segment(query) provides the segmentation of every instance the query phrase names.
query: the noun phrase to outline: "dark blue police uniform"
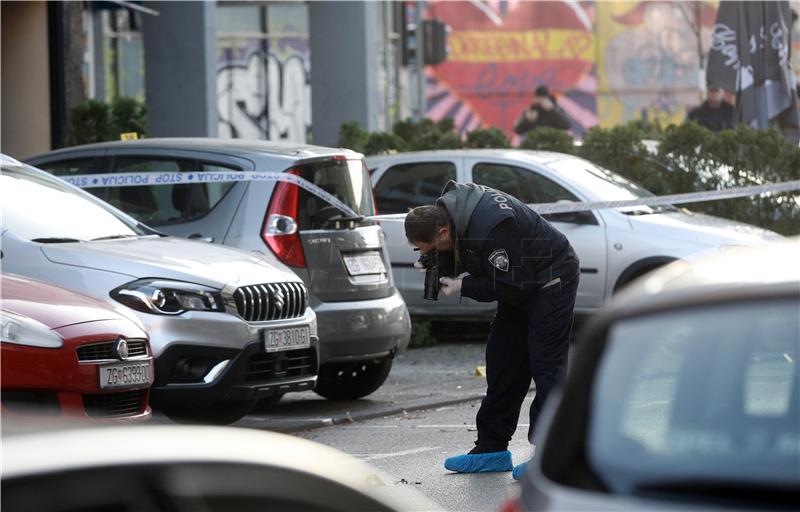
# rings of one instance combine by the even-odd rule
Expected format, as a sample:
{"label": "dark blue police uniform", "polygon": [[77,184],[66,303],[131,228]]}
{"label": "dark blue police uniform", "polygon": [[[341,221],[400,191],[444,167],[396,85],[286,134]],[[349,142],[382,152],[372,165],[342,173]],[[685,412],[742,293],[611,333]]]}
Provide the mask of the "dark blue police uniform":
{"label": "dark blue police uniform", "polygon": [[470,274],[463,278],[461,294],[479,301],[498,301],[498,307],[486,347],[487,393],[477,414],[478,448],[488,452],[505,450],[516,428],[521,406],[533,379],[537,393],[530,410],[529,440],[533,442],[532,433],[544,401],[552,388],[565,374],[579,275],[578,259],[566,237],[532,209],[512,196],[488,187],[450,182],[437,202],[448,210],[453,224],[457,271]]}

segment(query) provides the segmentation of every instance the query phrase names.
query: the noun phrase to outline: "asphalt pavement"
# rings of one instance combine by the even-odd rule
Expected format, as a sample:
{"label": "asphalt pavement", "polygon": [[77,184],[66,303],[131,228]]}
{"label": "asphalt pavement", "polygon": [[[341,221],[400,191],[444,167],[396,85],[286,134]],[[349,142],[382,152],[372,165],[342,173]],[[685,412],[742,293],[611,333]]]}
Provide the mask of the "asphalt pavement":
{"label": "asphalt pavement", "polygon": [[310,392],[286,394],[281,401],[265,412],[253,413],[236,423],[237,426],[264,429],[283,432],[291,432],[388,416],[424,409],[440,407],[480,399],[485,394],[486,378],[480,374],[479,367],[484,366],[484,342],[465,341],[449,343],[441,343],[430,347],[410,349],[396,356],[391,372],[383,386],[372,394],[360,400],[344,401],[330,401]]}

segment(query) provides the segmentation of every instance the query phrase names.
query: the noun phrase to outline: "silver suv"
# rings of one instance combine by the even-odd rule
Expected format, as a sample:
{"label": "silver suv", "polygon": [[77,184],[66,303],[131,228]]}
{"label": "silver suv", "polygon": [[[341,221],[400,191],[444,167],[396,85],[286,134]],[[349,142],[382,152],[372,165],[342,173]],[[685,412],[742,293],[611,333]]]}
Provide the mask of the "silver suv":
{"label": "silver suv", "polygon": [[395,352],[406,347],[410,337],[410,320],[405,303],[394,284],[383,232],[378,223],[364,218],[375,214],[371,183],[361,154],[347,150],[276,142],[196,138],[168,138],[104,143],[68,148],[31,159],[31,163],[58,176],[106,173],[155,172],[173,173],[177,177],[189,171],[263,173],[292,172],[335,196],[359,215],[355,218],[345,218],[337,208],[293,184],[271,181],[253,181],[170,184],[87,189],[92,193],[159,231],[172,235],[223,244],[261,253],[276,265],[290,267],[308,286],[310,304],[318,316],[321,367],[316,392],[329,399],[353,399],[368,395],[380,387],[388,375]]}
{"label": "silver suv", "polygon": [[123,310],[136,317],[149,334],[155,358],[155,381],[152,388],[151,404],[175,419],[220,423],[231,423],[248,413],[258,401],[290,391],[313,390],[317,376],[318,358],[315,314],[308,306],[304,284],[292,273],[276,267],[257,254],[161,235],[95,197],[43,171],[4,160],[0,180],[0,238],[2,271],[50,282],[75,291],[127,306]]}

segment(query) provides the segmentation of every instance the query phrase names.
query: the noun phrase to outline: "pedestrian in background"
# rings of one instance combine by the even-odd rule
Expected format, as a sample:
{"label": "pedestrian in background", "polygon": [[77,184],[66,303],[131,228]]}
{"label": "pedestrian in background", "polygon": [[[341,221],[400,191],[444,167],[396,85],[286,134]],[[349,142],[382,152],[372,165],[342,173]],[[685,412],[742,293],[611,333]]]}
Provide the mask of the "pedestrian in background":
{"label": "pedestrian in background", "polygon": [[537,391],[529,412],[528,440],[532,443],[535,425],[549,392],[565,376],[579,274],[579,261],[567,238],[527,205],[512,196],[488,187],[450,181],[435,205],[420,206],[411,210],[405,220],[406,238],[426,256],[434,250],[441,255],[448,254],[455,262],[455,276],[467,272],[465,277],[440,277],[441,291],[446,295],[458,294],[483,302],[497,301],[497,311],[486,346],[487,391],[476,416],[477,438],[474,448],[468,453],[445,459],[445,469],[465,473],[512,471],[513,478],[518,479],[524,474],[527,462],[514,467],[508,445],[516,428],[522,404],[533,380]]}
{"label": "pedestrian in background", "polygon": [[561,107],[558,106],[556,100],[549,92],[548,87],[541,85],[536,88],[532,104],[522,112],[515,122],[513,128],[514,132],[519,135],[523,135],[529,131],[541,127],[547,127],[565,130],[569,129],[571,125],[570,120]]}
{"label": "pedestrian in background", "polygon": [[723,89],[711,83],[708,87],[707,94],[707,99],[701,104],[689,111],[686,121],[693,121],[715,132],[717,132],[727,129],[735,129],[735,124],[734,109],[733,105],[724,99],[724,93]]}

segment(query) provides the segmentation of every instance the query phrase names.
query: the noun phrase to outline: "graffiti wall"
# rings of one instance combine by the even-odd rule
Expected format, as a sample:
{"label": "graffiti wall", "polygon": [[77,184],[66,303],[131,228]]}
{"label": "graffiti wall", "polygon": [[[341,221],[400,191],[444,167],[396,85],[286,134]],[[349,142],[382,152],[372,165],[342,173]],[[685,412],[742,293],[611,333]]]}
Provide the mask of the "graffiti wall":
{"label": "graffiti wall", "polygon": [[296,34],[283,37],[255,38],[238,38],[221,42],[218,54],[217,85],[218,112],[219,118],[218,132],[220,137],[258,139],[295,142],[305,142],[309,139],[311,120],[310,57],[307,34]]}
{"label": "graffiti wall", "polygon": [[700,102],[706,74],[701,71],[701,60],[707,53],[717,9],[710,4],[699,2],[648,1],[644,2],[598,2],[597,7],[597,20],[596,31],[599,49],[597,62],[598,72],[598,115],[602,125],[611,126],[634,119],[658,120],[663,123],[680,122],[685,119],[686,110]]}
{"label": "graffiti wall", "polygon": [[571,116],[574,132],[579,133],[597,123],[596,94],[597,80],[595,71],[596,39],[594,32],[594,4],[582,2],[529,2],[516,0],[490,1],[475,0],[460,2],[436,1],[428,3],[427,17],[436,18],[450,25],[452,30],[449,37],[450,53],[446,62],[435,66],[428,66],[428,116],[435,119],[452,116],[462,134],[479,127],[496,126],[511,134],[514,120],[530,103],[536,86],[543,84],[548,86],[560,105]]}
{"label": "graffiti wall", "polygon": [[496,126],[511,135],[514,119],[530,103],[536,85],[547,85],[572,120],[572,132],[578,136],[593,125],[613,125],[634,119],[658,119],[665,122],[684,120],[686,109],[701,100],[700,60],[708,48],[717,2],[641,1],[547,1],[493,0],[450,1],[435,0],[429,2],[425,17],[438,19],[452,26],[449,41],[450,53],[446,62],[426,68],[427,78],[428,116],[434,119],[453,117],[462,134],[478,127]]}

